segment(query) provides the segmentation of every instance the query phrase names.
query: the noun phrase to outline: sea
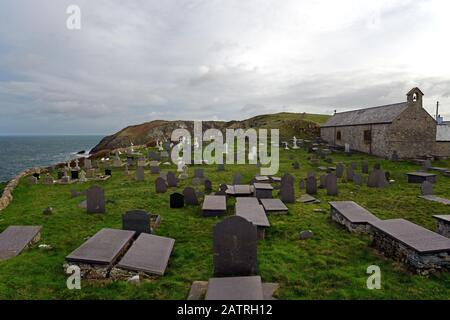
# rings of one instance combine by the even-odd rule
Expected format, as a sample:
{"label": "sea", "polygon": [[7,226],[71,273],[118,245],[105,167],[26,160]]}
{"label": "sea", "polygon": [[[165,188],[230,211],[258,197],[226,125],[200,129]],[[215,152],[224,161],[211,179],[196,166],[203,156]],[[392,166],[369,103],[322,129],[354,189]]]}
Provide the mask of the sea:
{"label": "sea", "polygon": [[6,136],[0,136],[0,182],[5,182],[10,180],[17,174],[26,169],[33,167],[45,167],[79,157],[84,156],[76,154],[81,151],[86,151],[86,156],[93,147],[100,142],[103,136],[91,135],[36,136]]}

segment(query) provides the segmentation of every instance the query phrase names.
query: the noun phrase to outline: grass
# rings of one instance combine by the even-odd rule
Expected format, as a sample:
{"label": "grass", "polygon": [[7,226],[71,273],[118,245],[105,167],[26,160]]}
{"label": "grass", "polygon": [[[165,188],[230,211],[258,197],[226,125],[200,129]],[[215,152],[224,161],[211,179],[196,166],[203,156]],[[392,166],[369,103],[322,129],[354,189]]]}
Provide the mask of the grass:
{"label": "grass", "polygon": [[[0,214],[0,231],[11,225],[42,225],[40,244],[50,244],[54,250],[42,251],[36,245],[14,258],[0,263],[0,299],[185,299],[193,280],[206,280],[212,276],[212,232],[214,225],[224,218],[201,218],[200,207],[190,207],[180,210],[169,210],[169,194],[154,194],[154,181],[156,177],[147,173],[145,182],[135,182],[132,170],[126,178],[121,170],[113,170],[113,178],[100,184],[105,190],[108,202],[106,215],[89,215],[77,207],[82,198],[71,198],[70,189],[84,190],[93,183],[64,186],[29,185],[22,181],[15,191],[13,203]],[[330,220],[328,200],[354,200],[368,209],[382,219],[404,218],[430,229],[435,230],[434,214],[448,214],[448,207],[419,199],[420,187],[406,183],[405,173],[419,168],[413,164],[402,162],[394,163],[362,155],[333,155],[334,161],[359,162],[363,158],[369,159],[369,163],[381,162],[383,169],[390,171],[395,183],[382,190],[360,187],[344,182],[339,183],[340,193],[338,197],[327,197],[324,190],[320,190],[318,197],[323,203],[316,205],[304,205],[299,203],[288,206],[290,210],[288,216],[269,216],[271,226],[266,233],[266,240],[258,242],[258,257],[260,273],[264,282],[279,282],[281,287],[277,295],[278,299],[450,299],[450,273],[445,273],[427,278],[412,274],[397,263],[385,258],[368,246],[369,237],[351,234]],[[84,242],[87,236],[91,236],[104,227],[121,228],[121,214],[130,209],[142,209],[162,215],[162,224],[157,231],[158,235],[176,238],[176,243],[165,276],[151,280],[147,280],[138,287],[133,286],[124,281],[82,281],[82,290],[71,291],[66,288],[66,277],[62,268],[64,257]],[[288,172],[294,175],[298,188],[298,179],[312,169],[307,163],[308,154],[304,151],[282,151],[280,174]],[[216,188],[222,182],[231,182],[233,172],[241,172],[246,180],[250,180],[258,171],[254,166],[229,166],[225,172],[215,172],[215,166],[205,166],[205,173]],[[367,268],[371,265],[379,265],[382,271],[382,289],[371,291],[366,288]],[[450,197],[450,186],[448,178],[439,175],[435,191],[438,196]],[[307,241],[299,241],[299,231],[311,229],[315,236]],[[301,162],[302,170],[292,171],[290,155]],[[50,205],[56,210],[52,216],[44,216],[41,211]],[[450,160],[433,164],[442,167],[450,167]],[[181,182],[178,191],[188,185],[190,180]],[[233,200],[229,203],[228,214],[233,213]],[[314,212],[319,207],[325,212]],[[165,169],[175,170],[175,165]],[[302,192],[296,189],[298,197]],[[190,175],[194,172],[191,166]]]}

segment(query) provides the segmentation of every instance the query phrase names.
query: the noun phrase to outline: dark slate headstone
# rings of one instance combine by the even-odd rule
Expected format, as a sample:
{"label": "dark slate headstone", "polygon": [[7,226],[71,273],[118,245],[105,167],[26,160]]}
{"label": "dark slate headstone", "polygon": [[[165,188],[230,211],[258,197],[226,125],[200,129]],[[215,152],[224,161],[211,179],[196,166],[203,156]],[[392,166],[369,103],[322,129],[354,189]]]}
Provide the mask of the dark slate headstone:
{"label": "dark slate headstone", "polygon": [[428,181],[424,181],[421,186],[421,192],[423,196],[433,195],[433,185],[432,183]]}
{"label": "dark slate headstone", "polygon": [[320,189],[325,189],[326,187],[326,181],[327,175],[321,175],[319,181],[320,181],[319,186]]}
{"label": "dark slate headstone", "polygon": [[79,171],[77,170],[72,170],[71,173],[71,179],[74,180],[78,180],[79,178]]}
{"label": "dark slate headstone", "polygon": [[233,185],[238,185],[242,184],[242,175],[239,173],[235,173],[234,177],[233,178]]}
{"label": "dark slate headstone", "polygon": [[361,175],[360,174],[356,174],[356,172],[353,177],[353,182],[357,185],[361,185],[363,184],[363,180]]}
{"label": "dark slate headstone", "polygon": [[367,174],[369,174],[369,166],[367,161],[363,161],[362,164],[362,173]]}
{"label": "dark slate headstone", "polygon": [[138,166],[136,170],[136,179],[137,181],[141,181],[141,182],[145,180],[145,168],[141,166]]}
{"label": "dark slate headstone", "polygon": [[336,166],[336,175],[338,178],[342,178],[344,173],[344,165],[342,163],[338,163]]}
{"label": "dark slate headstone", "polygon": [[351,165],[347,167],[346,174],[346,180],[349,181],[353,181],[354,171],[353,167]]}
{"label": "dark slate headstone", "polygon": [[326,176],[326,183],[327,195],[330,196],[337,196],[338,194],[337,178],[334,174],[330,173]]}
{"label": "dark slate headstone", "polygon": [[186,205],[199,205],[199,203],[195,189],[191,187],[186,187],[183,191],[184,201]]}
{"label": "dark slate headstone", "polygon": [[306,193],[310,195],[314,195],[317,194],[317,183],[315,175],[308,175],[308,177],[306,183]]}
{"label": "dark slate headstone", "polygon": [[353,170],[354,172],[357,168],[357,166],[356,162],[351,162],[350,166]]}
{"label": "dark slate headstone", "polygon": [[386,177],[385,173],[381,170],[379,165],[375,165],[374,169],[370,174],[368,179],[367,186],[373,188],[383,188],[389,185],[389,183],[386,179]]}
{"label": "dark slate headstone", "polygon": [[283,203],[295,203],[295,194],[294,183],[294,179],[290,174],[286,174],[282,177],[280,191],[280,196]]}
{"label": "dark slate headstone", "polygon": [[125,230],[136,231],[135,237],[138,237],[142,233],[147,233],[152,234],[150,225],[151,221],[151,216],[148,212],[140,210],[132,210],[134,211],[129,211],[122,215],[122,229]]}
{"label": "dark slate headstone", "polygon": [[162,177],[158,177],[155,182],[155,187],[156,193],[163,193],[167,192],[167,186],[166,182]]}
{"label": "dark slate headstone", "polygon": [[194,172],[194,178],[204,179],[204,170],[202,169],[195,169]]}
{"label": "dark slate headstone", "polygon": [[213,236],[214,248],[214,275],[220,277],[247,276],[256,275],[258,271],[257,262],[257,227],[250,222],[243,218],[238,216],[232,216],[217,224],[214,228]]}
{"label": "dark slate headstone", "polygon": [[175,208],[173,209],[179,208],[183,208],[184,206],[184,197],[182,194],[178,193],[174,193],[170,195],[170,208]]}
{"label": "dark slate headstone", "polygon": [[87,206],[87,213],[105,213],[106,209],[105,208],[105,197],[104,192],[100,187],[96,186],[92,186],[92,187],[88,189],[86,194]]}
{"label": "dark slate headstone", "polygon": [[132,157],[127,157],[127,164],[130,168],[133,164],[134,158]]}
{"label": "dark slate headstone", "polygon": [[212,190],[212,182],[208,179],[207,178],[204,182],[204,186],[205,190],[206,193],[210,193]]}
{"label": "dark slate headstone", "polygon": [[177,184],[177,179],[174,173],[172,172],[168,172],[167,177],[167,183],[168,187],[177,187],[178,183]]}

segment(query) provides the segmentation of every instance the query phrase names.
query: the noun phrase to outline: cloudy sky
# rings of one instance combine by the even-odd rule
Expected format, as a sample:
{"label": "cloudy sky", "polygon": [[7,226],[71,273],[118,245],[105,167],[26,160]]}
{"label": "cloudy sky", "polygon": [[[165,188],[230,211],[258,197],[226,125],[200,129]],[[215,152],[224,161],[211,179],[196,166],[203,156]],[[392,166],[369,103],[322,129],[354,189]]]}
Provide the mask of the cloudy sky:
{"label": "cloudy sky", "polygon": [[[0,134],[110,134],[123,127],[156,119],[224,120],[241,119],[259,114],[287,111],[331,114],[335,110],[341,111],[403,101],[408,90],[417,85],[424,91],[427,110],[434,115],[436,101],[441,101],[441,114],[450,119],[450,42],[448,38],[450,3],[446,0],[342,0],[338,1],[268,0],[132,0],[128,1],[110,0],[1,0],[0,5]],[[66,28],[67,8],[71,3],[81,8],[81,30],[70,30]]]}

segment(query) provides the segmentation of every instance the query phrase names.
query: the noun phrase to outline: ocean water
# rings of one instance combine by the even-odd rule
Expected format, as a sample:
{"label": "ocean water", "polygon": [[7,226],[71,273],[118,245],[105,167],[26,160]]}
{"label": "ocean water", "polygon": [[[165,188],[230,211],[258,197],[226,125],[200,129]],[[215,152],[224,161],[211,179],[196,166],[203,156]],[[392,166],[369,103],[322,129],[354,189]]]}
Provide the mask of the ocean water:
{"label": "ocean water", "polygon": [[78,157],[77,152],[84,150],[88,153],[102,138],[102,136],[75,136],[67,135],[65,136],[0,136],[0,182],[8,181],[22,171],[28,168],[42,166],[44,167]]}

